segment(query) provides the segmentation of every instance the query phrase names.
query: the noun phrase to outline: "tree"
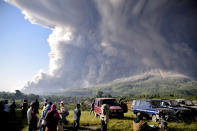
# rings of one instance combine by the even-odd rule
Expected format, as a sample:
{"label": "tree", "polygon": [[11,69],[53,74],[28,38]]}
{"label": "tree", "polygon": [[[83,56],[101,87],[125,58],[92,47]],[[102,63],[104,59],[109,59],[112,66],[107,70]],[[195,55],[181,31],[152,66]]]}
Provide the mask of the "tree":
{"label": "tree", "polygon": [[15,96],[18,100],[19,99],[23,98],[23,93],[19,90],[15,90]]}
{"label": "tree", "polygon": [[103,95],[103,91],[98,91],[97,93],[97,97],[102,97]]}

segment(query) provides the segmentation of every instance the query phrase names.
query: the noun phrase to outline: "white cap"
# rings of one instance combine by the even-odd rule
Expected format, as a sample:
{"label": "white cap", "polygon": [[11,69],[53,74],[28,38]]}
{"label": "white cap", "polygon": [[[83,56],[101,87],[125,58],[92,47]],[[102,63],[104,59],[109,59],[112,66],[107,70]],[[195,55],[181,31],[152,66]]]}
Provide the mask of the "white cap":
{"label": "white cap", "polygon": [[62,104],[65,102],[63,101],[59,102]]}

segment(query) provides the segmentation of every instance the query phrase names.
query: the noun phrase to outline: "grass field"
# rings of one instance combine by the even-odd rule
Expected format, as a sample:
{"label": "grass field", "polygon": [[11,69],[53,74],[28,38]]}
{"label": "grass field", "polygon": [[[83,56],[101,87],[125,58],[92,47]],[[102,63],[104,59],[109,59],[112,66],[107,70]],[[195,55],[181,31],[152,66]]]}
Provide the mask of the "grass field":
{"label": "grass field", "polygon": [[[132,123],[135,116],[130,110],[128,113],[125,113],[125,117],[123,119],[113,118],[109,120],[108,126],[108,130],[111,131],[127,131],[132,130]],[[94,130],[99,131],[100,129],[100,121],[99,117],[95,117],[94,114],[91,114],[87,111],[82,111],[80,122],[80,127],[79,131],[83,131]],[[170,122],[168,123],[169,131],[197,131],[197,122],[187,123],[180,123]],[[68,112],[70,113],[67,119],[69,122],[67,126],[66,124],[65,131],[69,131],[72,130],[72,126],[74,115],[73,111],[71,110]],[[149,125],[153,125],[153,124],[157,126],[157,123],[153,123],[151,120],[147,122]],[[22,131],[28,131],[28,129],[27,125],[25,125]]]}

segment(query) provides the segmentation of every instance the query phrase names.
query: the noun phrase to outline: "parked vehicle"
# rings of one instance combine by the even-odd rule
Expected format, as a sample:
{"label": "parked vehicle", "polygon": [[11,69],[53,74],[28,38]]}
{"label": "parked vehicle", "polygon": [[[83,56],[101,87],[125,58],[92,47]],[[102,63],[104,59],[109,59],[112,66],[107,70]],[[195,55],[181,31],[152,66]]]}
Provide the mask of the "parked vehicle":
{"label": "parked vehicle", "polygon": [[191,110],[193,116],[197,116],[197,106],[195,105],[194,104],[191,100],[179,99],[175,100],[180,104],[180,106],[187,108]]}
{"label": "parked vehicle", "polygon": [[163,115],[165,116],[167,120],[171,120],[174,116],[175,118],[175,111],[172,109],[166,108],[161,106],[161,100],[133,100],[132,106],[131,109],[135,115],[136,114],[139,112],[143,113],[148,118],[153,118],[151,119],[155,122],[159,120],[161,115],[163,116]]}
{"label": "parked vehicle", "polygon": [[181,105],[176,101],[174,100],[162,100],[161,105],[164,107],[166,107],[174,110],[176,114],[177,119],[178,117],[179,122],[185,121],[191,118],[192,117],[192,113],[190,109],[183,107],[179,106]]}
{"label": "parked vehicle", "polygon": [[122,103],[122,104],[117,103],[115,98],[96,98],[95,101],[93,109],[95,114],[95,116],[99,116],[101,113],[101,108],[102,104],[108,104],[110,107],[110,117],[124,117],[124,113],[126,113],[128,109],[127,110],[127,106],[124,106],[126,105]]}

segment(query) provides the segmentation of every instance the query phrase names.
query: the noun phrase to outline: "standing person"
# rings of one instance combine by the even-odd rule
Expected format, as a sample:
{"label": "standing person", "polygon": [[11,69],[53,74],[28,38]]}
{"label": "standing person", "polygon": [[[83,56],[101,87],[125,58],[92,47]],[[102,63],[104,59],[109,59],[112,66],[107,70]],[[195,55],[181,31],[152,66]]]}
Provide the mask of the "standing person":
{"label": "standing person", "polygon": [[36,131],[37,129],[37,119],[35,109],[35,102],[31,102],[30,107],[27,112],[27,119],[29,127],[29,131]]}
{"label": "standing person", "polygon": [[[46,106],[47,106],[48,102],[48,100],[46,99],[43,107],[42,112],[44,111]],[[51,103],[51,105],[52,105],[52,104]]]}
{"label": "standing person", "polygon": [[41,115],[41,121],[42,119],[41,123],[40,131],[41,131],[42,128],[43,130],[44,131],[45,131],[46,123],[46,122],[45,118],[48,111],[51,110],[51,105],[49,104],[47,104]]}
{"label": "standing person", "polygon": [[39,103],[38,99],[36,99],[35,104],[35,112],[38,113],[39,107]]}
{"label": "standing person", "polygon": [[27,100],[24,100],[23,104],[22,105],[22,111],[21,109],[22,113],[22,118],[25,118],[26,114],[27,116],[27,111],[28,107]]}
{"label": "standing person", "polygon": [[63,124],[66,124],[67,122],[66,118],[65,117],[69,115],[68,109],[65,108],[64,103],[62,100],[60,103],[60,116]]}
{"label": "standing person", "polygon": [[91,104],[90,115],[94,110],[95,99]]}
{"label": "standing person", "polygon": [[73,126],[74,130],[76,130],[77,131],[79,127],[79,123],[81,114],[80,108],[80,104],[77,104],[76,109],[74,109],[74,119]]}
{"label": "standing person", "polygon": [[107,104],[103,104],[101,107],[101,113],[100,117],[101,121],[101,131],[106,131],[107,129],[107,124],[109,120],[109,106]]}
{"label": "standing person", "polygon": [[4,101],[0,101],[0,122],[2,126],[0,127],[3,129],[5,129],[6,127],[5,123],[6,125],[4,118],[5,118],[4,114],[5,116],[4,111]]}
{"label": "standing person", "polygon": [[8,100],[5,100],[4,103],[4,109],[5,117],[5,121],[8,122],[9,116],[9,107]]}
{"label": "standing person", "polygon": [[48,111],[45,118],[46,122],[46,127],[45,131],[57,131],[57,127],[59,119],[59,114],[56,109],[56,105],[54,104],[51,105],[51,110]]}
{"label": "standing person", "polygon": [[10,106],[10,117],[13,121],[14,120],[16,119],[16,115],[15,111],[16,105],[14,100],[13,102]]}
{"label": "standing person", "polygon": [[[3,120],[5,123],[5,128],[7,126],[9,118],[9,107],[8,100],[5,100],[4,103],[4,112],[3,116],[4,120]],[[1,115],[1,117],[2,117],[2,116]]]}

